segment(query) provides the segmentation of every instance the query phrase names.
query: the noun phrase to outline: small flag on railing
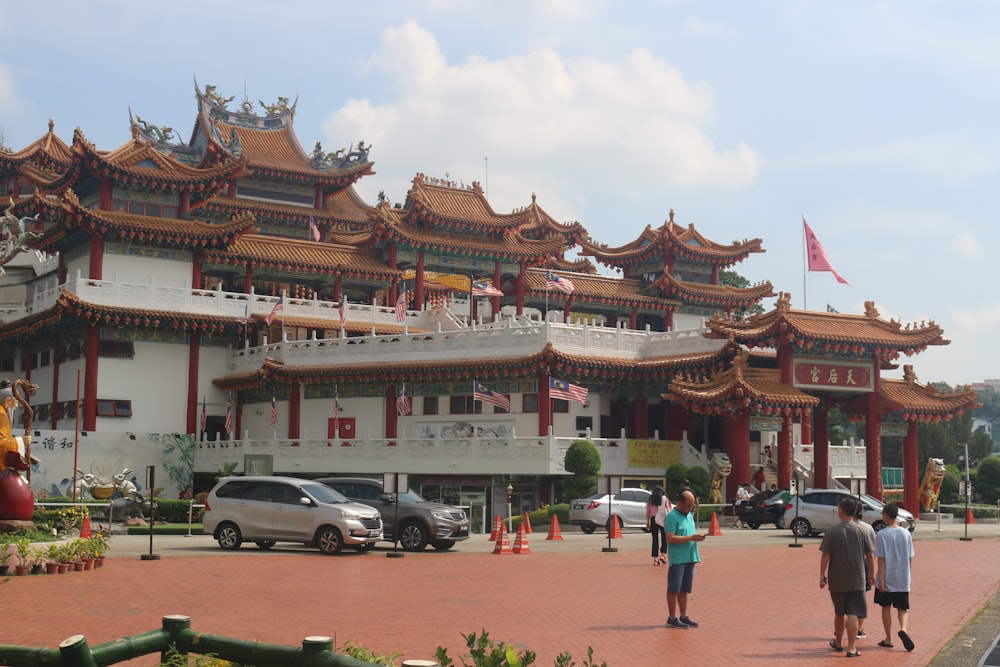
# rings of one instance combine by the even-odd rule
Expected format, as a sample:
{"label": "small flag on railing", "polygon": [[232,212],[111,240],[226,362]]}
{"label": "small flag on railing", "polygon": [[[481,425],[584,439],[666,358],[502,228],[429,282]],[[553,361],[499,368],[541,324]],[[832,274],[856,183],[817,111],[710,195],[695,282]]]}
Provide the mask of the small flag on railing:
{"label": "small flag on railing", "polygon": [[404,283],[403,289],[396,300],[395,307],[396,318],[398,322],[403,322],[405,318],[407,302],[407,291]]}
{"label": "small flag on railing", "polygon": [[412,402],[410,397],[406,391],[405,383],[404,383],[400,394],[396,399],[396,404],[397,414],[400,416],[404,416],[410,414],[412,410]]}
{"label": "small flag on railing", "polygon": [[481,281],[473,281],[471,284],[471,294],[474,296],[504,296],[503,292],[492,285]]}
{"label": "small flag on railing", "polygon": [[231,394],[227,397],[227,401],[225,411],[225,415],[224,430],[229,434],[232,430],[232,423],[231,400]]}
{"label": "small flag on railing", "polygon": [[574,284],[567,278],[559,276],[549,271],[546,275],[546,280],[545,285],[547,289],[555,288],[567,294],[572,294],[575,288]]}
{"label": "small flag on railing", "polygon": [[277,424],[278,418],[278,412],[276,403],[276,399],[274,395],[272,395],[271,406],[270,419],[270,423],[272,426]]}
{"label": "small flag on railing", "polygon": [[201,416],[201,431],[205,432],[207,428],[207,414],[206,401],[203,395],[203,402]]}
{"label": "small flag on railing", "polygon": [[509,398],[501,394],[497,394],[477,381],[474,381],[473,390],[474,400],[478,400],[486,403],[490,403],[505,410],[510,413],[510,403]]}
{"label": "small flag on railing", "polygon": [[313,216],[310,216],[309,221],[309,227],[314,241],[319,241],[321,237],[320,232],[316,224]]}
{"label": "small flag on railing", "polygon": [[283,292],[269,314],[265,319],[266,324],[270,325],[277,316],[283,311],[284,303],[284,292]]}
{"label": "small flag on railing", "polygon": [[346,295],[342,294],[341,299],[338,306],[338,311],[340,322],[341,328],[345,327],[346,317]]}
{"label": "small flag on railing", "polygon": [[550,378],[549,388],[550,398],[576,401],[582,404],[586,403],[588,392],[586,388],[560,380]]}

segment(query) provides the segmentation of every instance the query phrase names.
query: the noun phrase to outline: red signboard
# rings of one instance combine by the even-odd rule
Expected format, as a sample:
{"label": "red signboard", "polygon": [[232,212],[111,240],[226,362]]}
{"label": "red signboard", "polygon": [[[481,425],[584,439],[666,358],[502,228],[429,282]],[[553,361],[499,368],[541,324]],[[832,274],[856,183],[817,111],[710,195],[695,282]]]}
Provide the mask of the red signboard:
{"label": "red signboard", "polygon": [[807,389],[819,389],[858,392],[870,392],[874,390],[874,369],[872,361],[853,361],[816,357],[793,357],[793,385],[798,388]]}

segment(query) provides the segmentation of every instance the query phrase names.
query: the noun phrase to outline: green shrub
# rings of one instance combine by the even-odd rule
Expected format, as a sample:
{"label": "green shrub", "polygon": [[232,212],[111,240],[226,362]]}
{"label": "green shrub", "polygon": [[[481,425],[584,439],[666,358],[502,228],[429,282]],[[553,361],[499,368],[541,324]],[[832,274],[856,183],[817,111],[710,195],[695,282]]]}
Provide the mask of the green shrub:
{"label": "green shrub", "polygon": [[698,498],[702,500],[707,499],[710,486],[710,480],[708,472],[705,468],[698,466],[692,466],[687,471],[687,477],[693,490]]}

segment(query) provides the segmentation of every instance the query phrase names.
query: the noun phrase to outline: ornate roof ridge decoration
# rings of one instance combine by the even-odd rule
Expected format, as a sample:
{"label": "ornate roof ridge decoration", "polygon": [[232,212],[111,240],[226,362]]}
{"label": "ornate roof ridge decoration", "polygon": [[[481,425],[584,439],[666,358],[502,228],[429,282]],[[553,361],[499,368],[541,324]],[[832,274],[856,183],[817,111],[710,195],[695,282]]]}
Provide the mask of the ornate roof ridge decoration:
{"label": "ornate roof ridge decoration", "polygon": [[674,222],[674,210],[670,209],[669,218],[656,230],[648,224],[636,239],[621,246],[613,247],[595,241],[589,237],[580,241],[581,254],[594,257],[598,261],[610,267],[620,267],[673,255],[699,262],[705,262],[727,268],[746,259],[752,253],[763,253],[762,238],[746,239],[726,245],[712,241],[698,232],[692,222],[685,228]]}
{"label": "ornate roof ridge decoration", "polygon": [[553,236],[540,240],[525,238],[516,229],[497,238],[487,235],[466,234],[462,235],[438,230],[426,230],[414,225],[402,224],[403,217],[401,209],[392,208],[384,202],[373,210],[369,219],[371,227],[370,244],[388,240],[402,247],[451,253],[466,257],[504,258],[516,261],[524,261],[530,264],[539,264],[562,252],[564,245],[563,239]]}
{"label": "ornate roof ridge decoration", "polygon": [[67,189],[60,200],[50,196],[43,197],[36,194],[32,202],[47,226],[31,246],[44,250],[58,249],[61,241],[74,232],[81,230],[107,240],[115,240],[135,244],[160,245],[194,250],[226,247],[252,228],[255,221],[251,214],[235,215],[228,223],[212,224],[198,221],[137,215],[124,212],[89,209],[83,206],[73,190]]}
{"label": "ornate roof ridge decoration", "polygon": [[[311,217],[320,230],[341,231],[368,231],[369,214],[375,209],[364,203],[353,187],[346,187],[325,198],[327,206],[322,209],[248,199],[236,198],[221,194],[207,202],[201,208],[202,212],[223,211],[228,213],[250,211],[262,222],[273,216],[281,221],[294,220],[301,223],[306,230],[308,221]],[[356,226],[356,229],[341,229],[342,225]]]}
{"label": "ornate roof ridge decoration", "polygon": [[908,356],[921,352],[929,345],[947,345],[951,342],[943,338],[943,329],[932,321],[903,325],[899,321],[882,319],[873,301],[866,302],[864,315],[791,309],[791,293],[779,291],[775,309],[740,320],[736,317],[716,316],[706,322],[712,337],[732,337],[741,344],[751,347],[772,347],[789,344],[795,353],[856,358],[876,358],[883,364],[891,363],[902,353]]}
{"label": "ornate roof ridge decoration", "polygon": [[[942,391],[932,383],[923,386],[919,383],[911,365],[904,365],[904,377],[900,379],[881,378],[878,399],[881,413],[885,416],[885,421],[920,422],[925,423],[947,421],[966,412],[982,406],[978,401],[978,393],[969,386],[955,388],[950,391]],[[842,412],[859,418],[865,414],[867,409],[865,397],[860,397],[841,406]]]}
{"label": "ornate roof ridge decoration", "polygon": [[362,141],[343,155],[324,153],[318,141],[311,154],[305,151],[294,132],[293,121],[297,99],[289,106],[289,98],[281,97],[271,106],[259,100],[267,115],[261,116],[255,113],[253,103],[245,96],[238,111],[229,110],[227,105],[235,98],[222,98],[213,87],[207,84],[203,93],[195,80],[195,94],[199,109],[198,117],[190,142],[191,146],[205,144],[205,153],[202,162],[208,164],[234,156],[240,156],[246,159],[254,176],[262,179],[304,185],[320,184],[326,187],[338,188],[345,187],[374,172],[368,157],[371,147]]}
{"label": "ornate roof ridge decoration", "polygon": [[676,379],[670,384],[667,400],[682,401],[686,408],[711,414],[730,413],[743,408],[753,415],[795,414],[803,409],[818,405],[822,401],[780,381],[780,370],[773,368],[758,368],[749,365],[749,352],[739,348],[733,358],[730,366],[707,377],[688,377]]}
{"label": "ornate roof ridge decoration", "polygon": [[775,296],[772,283],[767,280],[745,288],[726,285],[718,285],[680,280],[668,274],[664,274],[649,287],[659,289],[664,296],[676,298],[691,304],[708,306],[715,305],[727,308],[740,307],[744,308],[759,303],[762,299]]}
{"label": "ornate roof ridge decoration", "polygon": [[54,120],[50,118],[48,122],[48,131],[40,137],[19,151],[13,151],[4,147],[0,149],[0,168],[25,168],[33,166],[37,173],[49,175],[47,180],[53,179],[70,168],[74,157],[73,149],[54,133]]}
{"label": "ornate roof ridge decoration", "polygon": [[589,259],[581,257],[571,261],[561,257],[552,257],[546,265],[545,268],[559,271],[563,271],[582,274],[598,275],[597,268]]}
{"label": "ornate roof ridge decoration", "polygon": [[[585,274],[541,268],[528,268],[525,273],[524,285],[527,294],[538,300],[547,298],[553,301],[559,301],[571,298],[576,302],[641,306],[662,312],[669,307],[675,308],[684,304],[679,301],[644,294],[642,282],[634,279],[612,277],[595,274]],[[546,288],[546,274],[550,271],[572,281],[574,285],[573,293],[568,295],[558,290]]]}
{"label": "ornate roof ridge decoration", "polygon": [[393,282],[399,279],[400,272],[389,267],[375,252],[351,246],[258,234],[245,234],[224,248],[214,249],[205,253],[205,259],[233,265],[242,265],[249,262],[259,267],[268,267],[275,271],[327,275],[343,275],[383,283]]}

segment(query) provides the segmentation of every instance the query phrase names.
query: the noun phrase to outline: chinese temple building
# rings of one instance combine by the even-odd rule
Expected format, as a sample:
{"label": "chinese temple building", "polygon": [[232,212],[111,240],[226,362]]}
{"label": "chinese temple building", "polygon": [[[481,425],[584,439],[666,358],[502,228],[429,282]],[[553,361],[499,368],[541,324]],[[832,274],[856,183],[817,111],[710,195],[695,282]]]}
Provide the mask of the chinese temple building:
{"label": "chinese temple building", "polygon": [[[715,451],[727,454],[734,465],[727,498],[763,457],[761,432],[777,431],[776,480],[784,487],[796,475],[821,488],[836,482],[828,457],[826,410],[834,404],[865,422],[867,492],[880,495],[880,435],[887,424],[906,425],[905,499],[915,507],[919,477],[915,422],[950,418],[975,404],[974,392],[940,395],[918,385],[910,367],[904,381],[880,379],[899,357],[948,343],[935,323],[911,326],[881,319],[871,303],[864,316],[796,311],[783,293],[770,313],[746,315],[776,293],[769,282],[742,288],[720,284],[720,273],[765,250],[761,238],[723,245],[670,218],[617,249],[598,243],[580,222],[559,223],[532,197],[512,213],[495,212],[480,185],[416,174],[402,202],[364,202],[354,186],[374,172],[373,147],[362,142],[332,152],[303,149],[293,127],[296,103],[239,103],[195,84],[195,122],[189,138],[131,115],[129,140],[114,150],[99,150],[77,129],[69,146],[49,131],[23,150],[0,152],[0,187],[33,250],[9,265],[0,286],[4,374],[27,377],[41,388],[32,400],[37,441],[79,448],[80,431],[92,445],[139,434],[158,444],[170,433],[192,451],[194,485],[234,459],[248,472],[305,474],[409,472],[428,497],[490,508],[510,479],[517,483],[518,508],[528,509],[556,500],[566,446],[581,436],[599,444],[605,472],[629,482],[657,480],[672,461],[706,465]],[[68,471],[56,472],[59,448],[45,446],[53,469],[37,470],[37,487],[61,489]],[[112,456],[138,470],[142,458],[106,444],[100,465]],[[177,491],[192,485],[169,456],[162,464]],[[509,401],[510,409],[475,399],[476,382]],[[81,467],[98,464],[82,452]],[[599,275],[595,262],[618,275]]]}

